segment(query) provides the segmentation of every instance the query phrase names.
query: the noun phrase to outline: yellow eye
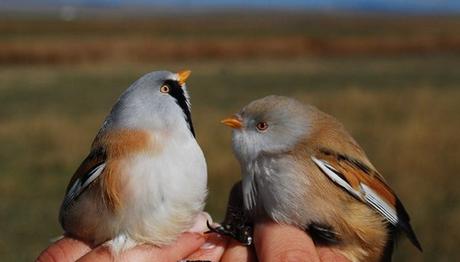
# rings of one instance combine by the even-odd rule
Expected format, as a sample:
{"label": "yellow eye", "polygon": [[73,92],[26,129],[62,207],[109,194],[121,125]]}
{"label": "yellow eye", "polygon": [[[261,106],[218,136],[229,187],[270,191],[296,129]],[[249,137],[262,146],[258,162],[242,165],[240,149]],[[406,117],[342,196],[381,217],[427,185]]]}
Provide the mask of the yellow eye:
{"label": "yellow eye", "polygon": [[165,85],[163,85],[162,87],[161,85],[160,92],[165,93],[169,93],[170,89],[169,86]]}
{"label": "yellow eye", "polygon": [[268,125],[266,122],[259,122],[256,126],[256,127],[259,131],[263,131],[267,130],[269,126]]}

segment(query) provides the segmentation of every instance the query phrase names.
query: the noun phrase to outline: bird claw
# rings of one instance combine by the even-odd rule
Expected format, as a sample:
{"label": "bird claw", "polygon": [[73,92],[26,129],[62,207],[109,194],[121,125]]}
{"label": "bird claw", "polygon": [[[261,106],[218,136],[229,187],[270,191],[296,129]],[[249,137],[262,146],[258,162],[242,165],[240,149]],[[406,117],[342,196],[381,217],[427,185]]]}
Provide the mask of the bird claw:
{"label": "bird claw", "polygon": [[216,227],[212,227],[209,222],[208,220],[207,222],[207,226],[210,230],[204,233],[218,233],[216,234],[227,236],[238,241],[239,242],[244,245],[249,246],[253,244],[252,231],[252,226],[248,225],[239,225],[235,227],[230,224],[228,224],[220,225]]}

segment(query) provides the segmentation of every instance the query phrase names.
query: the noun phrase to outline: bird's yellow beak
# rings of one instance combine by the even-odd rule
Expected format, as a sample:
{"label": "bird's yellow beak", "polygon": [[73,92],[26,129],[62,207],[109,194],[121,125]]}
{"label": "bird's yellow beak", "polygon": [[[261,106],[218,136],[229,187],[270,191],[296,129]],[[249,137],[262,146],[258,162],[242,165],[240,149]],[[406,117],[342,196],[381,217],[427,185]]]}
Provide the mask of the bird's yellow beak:
{"label": "bird's yellow beak", "polygon": [[239,117],[234,115],[234,116],[227,118],[221,121],[221,123],[232,128],[234,128],[238,129],[242,127],[243,127],[242,121]]}
{"label": "bird's yellow beak", "polygon": [[190,75],[191,74],[191,70],[182,70],[178,72],[177,71],[178,81],[180,85],[184,85],[186,82],[186,81]]}

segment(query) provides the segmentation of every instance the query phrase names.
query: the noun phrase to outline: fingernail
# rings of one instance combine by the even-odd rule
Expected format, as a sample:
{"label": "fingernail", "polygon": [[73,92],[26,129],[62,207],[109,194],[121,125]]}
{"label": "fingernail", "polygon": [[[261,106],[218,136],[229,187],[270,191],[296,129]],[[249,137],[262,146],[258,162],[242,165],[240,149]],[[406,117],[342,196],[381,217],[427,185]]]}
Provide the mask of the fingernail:
{"label": "fingernail", "polygon": [[206,242],[200,247],[200,249],[207,250],[213,249],[217,247],[218,245],[222,245],[224,243],[225,239],[219,235],[217,234],[210,234],[207,238]]}
{"label": "fingernail", "polygon": [[216,244],[211,242],[206,242],[199,248],[205,250],[214,249],[216,246]]}

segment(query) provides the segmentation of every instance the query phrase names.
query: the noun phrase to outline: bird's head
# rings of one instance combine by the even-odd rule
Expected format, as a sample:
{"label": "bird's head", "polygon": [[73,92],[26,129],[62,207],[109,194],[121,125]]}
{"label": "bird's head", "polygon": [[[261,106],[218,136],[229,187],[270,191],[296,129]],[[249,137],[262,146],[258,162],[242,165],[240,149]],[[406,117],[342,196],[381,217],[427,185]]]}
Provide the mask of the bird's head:
{"label": "bird's head", "polygon": [[194,135],[194,131],[191,116],[191,106],[186,86],[186,81],[192,71],[186,70],[174,73],[167,71],[157,71],[149,73],[143,76],[131,85],[121,96],[113,108],[108,120],[119,127],[134,128],[146,128],[161,131],[165,131],[179,129],[184,126],[189,129],[191,134]]}
{"label": "bird's head", "polygon": [[252,102],[246,106],[237,114],[229,118],[222,120],[222,123],[233,128],[233,149],[240,162],[256,159],[260,153],[267,153],[274,154],[288,151],[309,131],[309,122],[308,113],[305,107],[298,101],[290,98],[279,96],[268,96]]}

